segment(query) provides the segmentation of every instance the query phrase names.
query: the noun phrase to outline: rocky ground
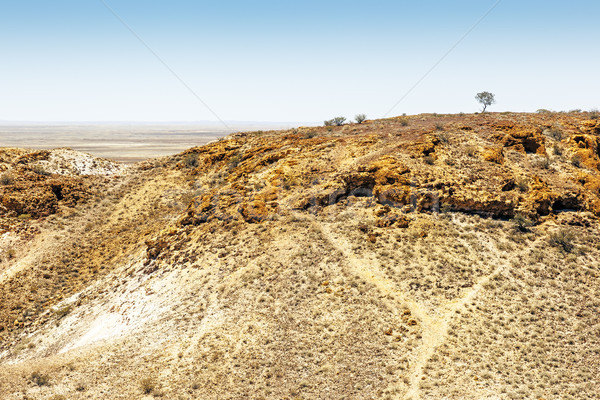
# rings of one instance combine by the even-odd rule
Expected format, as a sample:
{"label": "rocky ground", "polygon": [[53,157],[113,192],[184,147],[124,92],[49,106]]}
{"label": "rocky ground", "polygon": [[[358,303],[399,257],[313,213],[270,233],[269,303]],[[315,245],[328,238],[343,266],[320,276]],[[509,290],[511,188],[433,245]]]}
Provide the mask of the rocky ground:
{"label": "rocky ground", "polygon": [[33,151],[0,149],[0,397],[8,399],[241,399],[419,399],[537,399],[600,398],[600,235],[600,120],[590,113],[486,114],[469,115],[428,115],[408,116],[333,127],[315,127],[281,131],[240,133],[172,157],[151,160],[128,167],[68,150]]}

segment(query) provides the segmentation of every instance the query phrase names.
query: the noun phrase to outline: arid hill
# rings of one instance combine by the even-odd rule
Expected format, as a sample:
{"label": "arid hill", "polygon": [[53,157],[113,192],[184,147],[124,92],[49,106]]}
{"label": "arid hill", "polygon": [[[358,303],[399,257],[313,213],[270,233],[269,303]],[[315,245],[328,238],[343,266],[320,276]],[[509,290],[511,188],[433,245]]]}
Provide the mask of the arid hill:
{"label": "arid hill", "polygon": [[127,167],[66,149],[41,151],[0,148],[0,399],[470,399],[599,399],[600,389],[600,119],[590,113],[487,113],[474,115],[416,115],[331,127],[312,127],[281,131],[239,133],[173,157],[150,160]]}

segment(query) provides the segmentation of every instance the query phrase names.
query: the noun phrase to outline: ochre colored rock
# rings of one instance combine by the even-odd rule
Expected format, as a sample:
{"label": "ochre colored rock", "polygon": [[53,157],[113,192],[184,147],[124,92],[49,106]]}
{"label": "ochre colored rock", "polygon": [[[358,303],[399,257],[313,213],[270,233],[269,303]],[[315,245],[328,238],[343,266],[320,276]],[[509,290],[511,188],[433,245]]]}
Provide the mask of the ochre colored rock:
{"label": "ochre colored rock", "polygon": [[492,162],[498,164],[503,164],[504,160],[504,157],[503,148],[499,147],[491,147],[485,149],[482,155],[483,159],[486,161]]}

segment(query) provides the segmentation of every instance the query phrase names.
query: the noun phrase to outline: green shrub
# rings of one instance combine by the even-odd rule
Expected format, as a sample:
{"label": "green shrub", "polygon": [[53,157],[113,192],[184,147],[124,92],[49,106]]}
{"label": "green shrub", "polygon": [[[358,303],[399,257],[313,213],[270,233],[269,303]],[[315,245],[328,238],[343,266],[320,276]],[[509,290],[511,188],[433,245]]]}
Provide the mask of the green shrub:
{"label": "green shrub", "polygon": [[551,165],[551,162],[549,158],[545,157],[536,161],[535,164],[536,167],[544,169],[549,169]]}
{"label": "green shrub", "polygon": [[556,142],[553,146],[553,151],[554,155],[561,155],[563,154],[563,150],[561,146],[557,143]]}
{"label": "green shrub", "polygon": [[34,165],[31,169],[33,172],[39,175],[47,176],[51,175],[50,173],[45,170],[42,166],[38,164],[39,165]]}
{"label": "green shrub", "polygon": [[443,131],[444,129],[444,125],[440,123],[436,123],[435,127],[437,131]]}
{"label": "green shrub", "polygon": [[327,126],[341,126],[345,123],[346,119],[345,117],[336,117],[330,120],[324,121],[324,125]]}
{"label": "green shrub", "polygon": [[2,173],[4,174],[0,175],[0,184],[5,186],[8,185],[12,184],[14,181],[14,179],[11,174],[7,173]]}
{"label": "green shrub", "polygon": [[185,157],[183,162],[186,167],[191,168],[196,168],[198,165],[198,155],[194,153],[190,153],[185,156]]}
{"label": "green shrub", "polygon": [[401,126],[408,126],[409,124],[409,120],[405,118],[401,119],[400,122]]}
{"label": "green shrub", "polygon": [[360,124],[366,120],[366,115],[364,114],[357,114],[355,117],[355,121],[359,124]]}
{"label": "green shrub", "polygon": [[148,377],[143,379],[140,382],[140,387],[143,393],[145,394],[149,394],[153,392],[155,390],[156,386],[156,381],[152,378]]}
{"label": "green shrub", "polygon": [[448,134],[445,133],[441,133],[437,135],[437,136],[441,143],[448,144],[450,142],[450,138],[449,138]]}
{"label": "green shrub", "polygon": [[472,145],[470,145],[466,147],[465,151],[468,156],[472,157],[476,155],[477,153],[477,147]]}
{"label": "green shrub", "polygon": [[575,237],[573,233],[570,232],[565,229],[560,229],[560,230],[551,234],[549,241],[550,245],[561,248],[564,251],[568,253],[572,251],[575,247],[573,242]]}
{"label": "green shrub", "polygon": [[563,139],[563,131],[558,127],[553,127],[544,132],[548,135],[547,136],[557,141],[559,141]]}
{"label": "green shrub", "polygon": [[523,193],[528,191],[529,187],[528,183],[526,179],[521,177],[522,178],[517,178],[515,181],[515,185],[520,192],[524,192]]}
{"label": "green shrub", "polygon": [[50,380],[48,375],[40,373],[39,371],[34,371],[30,376],[30,378],[29,378],[31,382],[38,386],[50,386]]}
{"label": "green shrub", "polygon": [[65,306],[63,307],[62,307],[56,311],[55,312],[56,316],[60,319],[61,319],[67,315],[72,311],[72,307],[70,306]]}
{"label": "green shrub", "polygon": [[532,221],[522,214],[518,214],[513,217],[511,221],[516,229],[521,232],[528,232],[530,228],[534,225],[533,221]]}
{"label": "green shrub", "polygon": [[599,119],[600,117],[600,111],[597,109],[592,109],[589,111],[590,115],[589,114],[590,119]]}

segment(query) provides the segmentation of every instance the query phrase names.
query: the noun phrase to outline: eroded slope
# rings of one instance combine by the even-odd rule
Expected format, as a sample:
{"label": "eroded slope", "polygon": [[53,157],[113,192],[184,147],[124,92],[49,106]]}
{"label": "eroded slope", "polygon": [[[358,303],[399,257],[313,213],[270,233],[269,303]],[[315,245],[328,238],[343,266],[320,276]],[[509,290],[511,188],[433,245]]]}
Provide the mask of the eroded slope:
{"label": "eroded slope", "polygon": [[292,131],[243,133],[173,157],[140,164],[122,175],[89,184],[96,194],[74,206],[59,203],[52,217],[28,219],[6,214],[11,231],[33,229],[31,236],[5,263],[12,272],[1,281],[0,388],[3,398],[172,398],[179,399],[300,398],[596,398],[600,375],[599,284],[599,122],[584,114],[494,114],[455,116],[420,115],[328,128],[300,128]]}

